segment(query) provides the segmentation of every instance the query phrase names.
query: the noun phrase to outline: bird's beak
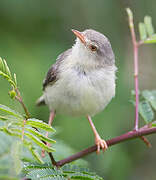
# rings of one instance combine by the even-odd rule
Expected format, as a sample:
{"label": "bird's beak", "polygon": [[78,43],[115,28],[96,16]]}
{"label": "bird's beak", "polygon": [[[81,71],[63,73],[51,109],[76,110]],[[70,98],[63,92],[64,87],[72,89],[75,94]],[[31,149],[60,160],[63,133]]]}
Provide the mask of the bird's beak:
{"label": "bird's beak", "polygon": [[86,42],[83,34],[81,34],[83,33],[76,30],[72,29],[72,31],[76,36],[77,37],[78,37],[83,44],[86,44]]}

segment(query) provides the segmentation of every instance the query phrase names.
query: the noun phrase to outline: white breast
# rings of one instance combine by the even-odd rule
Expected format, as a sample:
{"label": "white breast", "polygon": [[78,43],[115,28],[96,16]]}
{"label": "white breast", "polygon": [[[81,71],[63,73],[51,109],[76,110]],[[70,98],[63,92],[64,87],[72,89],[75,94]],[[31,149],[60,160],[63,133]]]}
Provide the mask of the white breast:
{"label": "white breast", "polygon": [[73,65],[73,61],[69,56],[69,60],[62,64],[60,68],[60,72],[59,80],[57,80],[55,84],[46,88],[45,91],[44,95],[46,103],[49,107],[51,109],[56,110],[56,113],[58,113],[78,116],[82,115],[86,116],[87,115],[94,115],[99,112],[103,110],[104,108],[109,102],[115,94],[115,72],[116,68],[115,67],[95,69],[91,71],[87,71],[87,69],[85,74],[81,72],[81,73],[74,68],[75,66],[75,62]]}

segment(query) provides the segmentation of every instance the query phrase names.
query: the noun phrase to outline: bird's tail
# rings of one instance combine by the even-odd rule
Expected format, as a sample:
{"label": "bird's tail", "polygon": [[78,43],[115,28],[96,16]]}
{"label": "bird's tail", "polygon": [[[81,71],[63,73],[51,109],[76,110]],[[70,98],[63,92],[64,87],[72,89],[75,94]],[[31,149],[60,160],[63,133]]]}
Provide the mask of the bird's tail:
{"label": "bird's tail", "polygon": [[45,103],[44,96],[41,96],[36,102],[36,104],[37,106],[46,105]]}

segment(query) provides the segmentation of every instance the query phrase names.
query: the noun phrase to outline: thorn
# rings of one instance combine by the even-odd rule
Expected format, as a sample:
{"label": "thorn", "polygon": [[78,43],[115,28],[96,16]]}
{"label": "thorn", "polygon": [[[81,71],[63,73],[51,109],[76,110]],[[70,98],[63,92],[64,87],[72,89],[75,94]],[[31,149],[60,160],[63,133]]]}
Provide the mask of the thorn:
{"label": "thorn", "polygon": [[143,136],[141,136],[140,139],[144,141],[144,143],[148,146],[146,147],[151,148],[152,146],[150,142],[149,143],[148,139]]}

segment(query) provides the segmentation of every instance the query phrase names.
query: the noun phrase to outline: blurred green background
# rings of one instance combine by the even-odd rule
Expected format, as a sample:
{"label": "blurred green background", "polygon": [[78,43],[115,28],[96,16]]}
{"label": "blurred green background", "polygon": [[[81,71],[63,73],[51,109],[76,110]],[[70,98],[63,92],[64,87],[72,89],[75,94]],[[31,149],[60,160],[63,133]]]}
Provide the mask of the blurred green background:
{"label": "blurred green background", "polygon": [[[93,118],[96,126],[99,132],[105,139],[117,136],[133,128],[134,120],[134,107],[129,103],[131,89],[133,89],[133,60],[132,47],[125,8],[130,7],[134,13],[136,26],[139,21],[143,21],[143,17],[148,14],[153,17],[153,23],[156,29],[156,0],[145,0],[120,0],[116,1],[112,0],[81,0],[77,1],[71,0],[62,1],[54,0],[0,0],[0,56],[6,59],[10,67],[12,72],[16,72],[18,81],[24,100],[33,116],[47,121],[49,113],[47,107],[35,108],[35,101],[42,93],[42,82],[48,69],[55,60],[58,55],[65,50],[71,47],[74,42],[75,37],[71,31],[72,28],[82,31],[87,28],[91,28],[101,32],[107,36],[110,40],[116,57],[116,64],[118,68],[116,84],[117,82],[116,96],[104,111],[97,115]],[[149,137],[153,146],[150,150],[139,139],[127,142],[111,147],[108,151],[97,156],[95,153],[84,158],[89,161],[91,169],[106,179],[115,180],[136,180],[140,179],[145,180],[156,180],[156,158],[155,154],[156,150],[156,143],[154,139],[155,135]],[[66,143],[73,147],[78,151],[94,144],[94,138],[87,120],[83,117],[77,118],[61,116],[56,116],[54,122],[54,126],[60,126],[61,132],[56,136]],[[155,45],[140,47],[140,89],[156,89],[155,76],[156,78],[156,56]],[[16,103],[9,99],[7,92],[9,86],[6,81],[0,79],[0,103],[3,104],[20,107]],[[142,119],[139,120],[143,123]]]}

